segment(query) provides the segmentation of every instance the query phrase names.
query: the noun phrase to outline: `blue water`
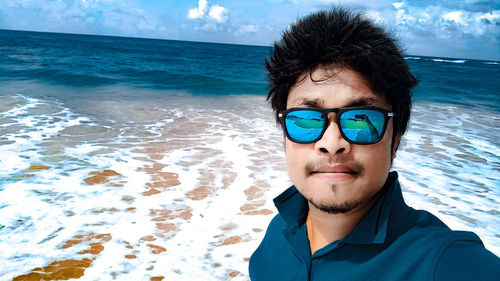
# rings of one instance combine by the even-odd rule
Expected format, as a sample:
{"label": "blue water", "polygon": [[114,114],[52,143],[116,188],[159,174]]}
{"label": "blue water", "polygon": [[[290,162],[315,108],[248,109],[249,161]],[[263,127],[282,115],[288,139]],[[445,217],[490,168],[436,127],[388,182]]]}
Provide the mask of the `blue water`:
{"label": "blue water", "polygon": [[[72,87],[96,87],[120,84],[133,87],[184,91],[196,95],[217,95],[240,94],[263,95],[267,93],[266,73],[264,67],[264,58],[269,55],[270,47],[161,40],[99,36],[14,31],[0,30],[0,80],[37,80],[41,82]],[[435,102],[470,107],[479,107],[496,111],[500,111],[500,62],[482,61],[463,59],[442,59],[430,57],[406,56],[412,73],[423,80],[414,92],[414,101],[419,102]]]}
{"label": "blue water", "polygon": [[414,100],[417,102],[436,102],[446,104],[451,104],[466,107],[478,107],[477,109],[485,108],[495,111],[500,111],[500,62],[471,60],[463,59],[442,59],[430,57],[421,57],[419,58],[407,56],[406,58],[412,73],[421,79],[421,83],[417,87],[414,94]]}
{"label": "blue water", "polygon": [[193,94],[265,94],[266,84],[263,66],[263,59],[269,48],[262,47],[175,41],[128,38],[10,31],[0,30],[0,79],[4,80],[21,79],[34,79],[44,82],[75,87],[92,87],[110,85],[121,83],[127,86],[174,90],[183,90]]}

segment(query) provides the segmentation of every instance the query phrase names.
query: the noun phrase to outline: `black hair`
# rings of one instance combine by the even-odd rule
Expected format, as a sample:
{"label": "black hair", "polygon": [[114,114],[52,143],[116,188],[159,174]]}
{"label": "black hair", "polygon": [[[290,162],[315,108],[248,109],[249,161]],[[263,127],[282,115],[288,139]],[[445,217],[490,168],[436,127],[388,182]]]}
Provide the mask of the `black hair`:
{"label": "black hair", "polygon": [[300,19],[283,32],[281,40],[275,43],[269,59],[265,60],[270,86],[267,99],[272,107],[279,123],[278,113],[285,109],[288,95],[291,88],[303,74],[311,73],[319,67],[346,68],[355,71],[366,79],[375,94],[385,96],[392,106],[394,117],[393,144],[398,131],[402,136],[406,130],[410,116],[411,106],[411,89],[417,85],[419,81],[410,72],[395,39],[381,28],[365,17],[364,13],[355,13],[339,7],[332,7],[331,9],[318,11]]}

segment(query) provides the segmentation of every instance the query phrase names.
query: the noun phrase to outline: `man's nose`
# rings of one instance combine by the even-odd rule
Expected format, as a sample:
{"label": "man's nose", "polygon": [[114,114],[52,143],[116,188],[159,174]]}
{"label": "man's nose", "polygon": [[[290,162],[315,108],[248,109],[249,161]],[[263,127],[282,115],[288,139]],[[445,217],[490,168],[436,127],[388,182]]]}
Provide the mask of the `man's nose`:
{"label": "man's nose", "polygon": [[328,126],[321,139],[315,143],[315,149],[321,153],[328,153],[332,154],[343,153],[349,153],[351,144],[343,138],[339,128],[336,122],[336,113],[330,113],[328,117],[329,121]]}

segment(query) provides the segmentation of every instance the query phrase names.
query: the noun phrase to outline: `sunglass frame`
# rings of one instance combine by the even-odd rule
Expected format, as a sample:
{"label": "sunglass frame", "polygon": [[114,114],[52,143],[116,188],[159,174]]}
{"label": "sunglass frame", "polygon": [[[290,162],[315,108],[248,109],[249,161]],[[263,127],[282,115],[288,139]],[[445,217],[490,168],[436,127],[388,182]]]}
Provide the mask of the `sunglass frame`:
{"label": "sunglass frame", "polygon": [[[378,107],[370,106],[360,106],[358,107],[330,108],[311,108],[307,107],[297,108],[292,108],[279,112],[278,116],[285,134],[289,140],[296,143],[305,144],[312,143],[316,142],[322,138],[330,122],[328,115],[331,111],[332,112],[336,113],[336,119],[335,121],[342,137],[348,142],[352,144],[364,145],[368,145],[376,143],[380,141],[384,137],[388,122],[391,117],[393,117],[393,112]],[[359,142],[353,141],[346,137],[341,127],[340,122],[340,116],[344,113],[353,110],[372,110],[377,111],[383,114],[384,118],[384,123],[381,134],[380,133],[379,138],[374,141],[370,142]],[[319,136],[315,139],[311,141],[301,141],[293,139],[289,134],[286,124],[286,116],[290,113],[296,111],[306,111],[304,110],[320,112],[326,118],[322,130]]]}

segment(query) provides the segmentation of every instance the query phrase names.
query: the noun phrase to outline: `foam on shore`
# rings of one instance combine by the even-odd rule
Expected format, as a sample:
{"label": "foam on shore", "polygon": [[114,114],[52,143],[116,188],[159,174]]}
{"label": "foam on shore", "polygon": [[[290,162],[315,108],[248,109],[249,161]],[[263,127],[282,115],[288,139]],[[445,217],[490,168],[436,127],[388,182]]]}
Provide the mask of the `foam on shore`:
{"label": "foam on shore", "polygon": [[[248,259],[261,240],[268,224],[276,212],[271,200],[290,185],[282,145],[283,136],[277,127],[263,97],[255,96],[198,97],[188,96],[172,98],[167,102],[156,100],[89,100],[80,114],[53,99],[33,98],[22,95],[9,95],[0,99],[0,199],[0,265],[0,275],[8,280],[24,275],[37,276],[43,274],[44,280],[55,280],[65,272],[80,280],[160,280],[164,279],[209,280],[248,280]],[[500,192],[498,176],[500,159],[499,142],[489,133],[500,125],[496,114],[434,104],[416,104],[413,122],[393,166],[399,173],[406,201],[411,206],[431,211],[453,228],[475,231],[488,248],[500,256],[498,229],[500,222],[498,207]]]}

